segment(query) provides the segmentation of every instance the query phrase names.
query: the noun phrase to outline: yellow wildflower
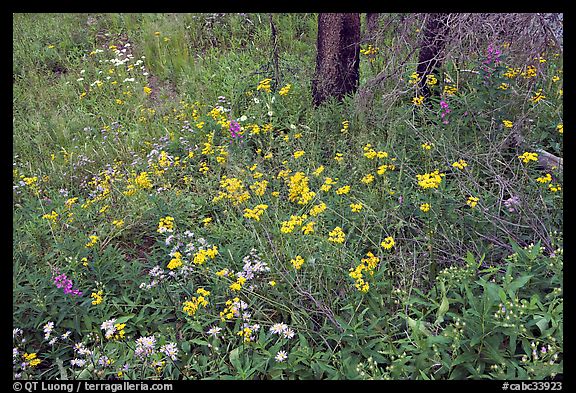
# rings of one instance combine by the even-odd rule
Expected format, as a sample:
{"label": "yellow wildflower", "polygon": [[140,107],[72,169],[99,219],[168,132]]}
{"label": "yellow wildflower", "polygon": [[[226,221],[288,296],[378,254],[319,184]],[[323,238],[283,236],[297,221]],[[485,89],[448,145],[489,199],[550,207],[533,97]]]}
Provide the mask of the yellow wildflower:
{"label": "yellow wildflower", "polygon": [[395,244],[395,243],[394,239],[390,236],[388,236],[381,242],[381,246],[386,249],[388,250],[392,248]]}
{"label": "yellow wildflower", "polygon": [[296,270],[299,270],[303,264],[304,263],[304,259],[300,256],[299,255],[290,261]]}
{"label": "yellow wildflower", "polygon": [[469,197],[468,198],[466,204],[472,208],[475,208],[479,200],[479,198],[471,196]]}
{"label": "yellow wildflower", "polygon": [[363,207],[362,203],[352,203],[348,206],[350,206],[352,212],[357,213],[361,211]]}
{"label": "yellow wildflower", "polygon": [[333,230],[329,232],[329,236],[328,240],[331,242],[340,244],[344,243],[345,239],[345,234],[343,231],[341,227],[337,226]]}

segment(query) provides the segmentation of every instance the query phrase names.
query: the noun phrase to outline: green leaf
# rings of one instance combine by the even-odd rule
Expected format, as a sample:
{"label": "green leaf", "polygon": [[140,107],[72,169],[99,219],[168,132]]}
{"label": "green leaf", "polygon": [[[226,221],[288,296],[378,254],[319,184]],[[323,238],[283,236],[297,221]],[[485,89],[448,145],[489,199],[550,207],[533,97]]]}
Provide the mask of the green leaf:
{"label": "green leaf", "polygon": [[419,332],[424,334],[427,336],[431,336],[432,334],[426,327],[422,321],[417,321],[409,317],[407,317],[407,322],[410,328],[415,332]]}
{"label": "green leaf", "polygon": [[68,380],[68,378],[66,370],[63,364],[63,362],[60,358],[56,358],[56,364],[57,364],[60,375],[60,379],[63,380]]}
{"label": "green leaf", "polygon": [[470,362],[476,359],[476,355],[474,353],[470,352],[465,352],[458,356],[452,363],[452,367],[456,366],[461,364]]}
{"label": "green leaf", "polygon": [[131,314],[117,318],[116,323],[124,323],[126,322],[135,316],[137,314]]}
{"label": "green leaf", "polygon": [[239,358],[240,352],[241,347],[236,347],[238,348],[234,348],[230,353],[229,357],[230,361],[232,364],[236,369],[237,370],[242,370],[241,363]]}
{"label": "green leaf", "polygon": [[206,346],[210,345],[210,343],[208,341],[200,339],[191,339],[190,342],[191,343],[199,345]]}
{"label": "green leaf", "polygon": [[498,293],[500,299],[502,303],[505,303],[506,301],[506,295],[505,291],[501,288],[499,288]]}
{"label": "green leaf", "polygon": [[437,311],[435,324],[441,323],[444,319],[443,317],[449,309],[449,302],[444,292],[442,299],[442,301]]}
{"label": "green leaf", "polygon": [[544,331],[548,329],[549,328],[549,324],[550,318],[548,317],[544,317],[542,318],[536,322],[536,324],[542,334],[544,334]]}
{"label": "green leaf", "polygon": [[534,275],[523,275],[511,282],[507,287],[508,294],[509,294],[511,298],[513,298],[517,290],[523,287],[533,276]]}
{"label": "green leaf", "polygon": [[488,296],[488,297],[493,303],[499,300],[500,300],[500,296],[499,292],[501,289],[499,286],[491,282],[486,282],[488,281],[481,280],[481,282],[480,282],[483,287],[485,292]]}

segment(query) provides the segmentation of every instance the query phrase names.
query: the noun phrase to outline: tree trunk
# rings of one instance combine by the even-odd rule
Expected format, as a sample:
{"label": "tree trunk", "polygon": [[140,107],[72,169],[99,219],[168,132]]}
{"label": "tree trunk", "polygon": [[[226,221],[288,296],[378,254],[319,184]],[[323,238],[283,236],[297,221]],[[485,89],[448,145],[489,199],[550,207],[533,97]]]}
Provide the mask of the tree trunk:
{"label": "tree trunk", "polygon": [[437,71],[437,69],[442,63],[442,52],[445,46],[445,37],[447,30],[447,20],[449,14],[445,13],[430,14],[424,29],[423,38],[420,47],[419,57],[418,61],[417,72],[420,78],[419,86],[422,95],[427,98],[430,96],[430,89],[426,82],[427,76]]}
{"label": "tree trunk", "polygon": [[313,82],[313,104],[318,106],[331,97],[341,100],[346,95],[355,92],[358,86],[359,76],[360,13],[319,13],[318,29],[316,71]]}
{"label": "tree trunk", "polygon": [[373,39],[378,29],[379,15],[381,14],[377,13],[367,13],[366,16],[366,38],[369,39]]}

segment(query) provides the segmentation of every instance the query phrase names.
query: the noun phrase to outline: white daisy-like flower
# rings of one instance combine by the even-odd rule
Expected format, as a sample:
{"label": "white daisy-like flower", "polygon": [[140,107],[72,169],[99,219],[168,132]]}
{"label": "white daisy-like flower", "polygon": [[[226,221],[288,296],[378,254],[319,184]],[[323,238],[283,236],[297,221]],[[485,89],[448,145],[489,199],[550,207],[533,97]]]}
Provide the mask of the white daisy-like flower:
{"label": "white daisy-like flower", "polygon": [[288,358],[287,353],[285,351],[281,350],[276,354],[275,359],[278,362],[282,362]]}
{"label": "white daisy-like flower", "polygon": [[75,358],[70,361],[71,366],[82,367],[86,364],[86,360],[82,359]]}
{"label": "white daisy-like flower", "polygon": [[178,349],[175,343],[164,344],[160,349],[160,351],[168,357],[172,359],[173,361],[177,360]]}
{"label": "white daisy-like flower", "polygon": [[116,330],[115,326],[116,320],[115,318],[110,320],[106,321],[101,324],[101,329],[105,331],[105,337],[108,338],[112,337]]}
{"label": "white daisy-like flower", "polygon": [[214,337],[218,337],[217,336],[222,329],[222,328],[215,326],[213,326],[206,332],[210,335]]}
{"label": "white daisy-like flower", "polygon": [[14,328],[13,331],[13,339],[22,334],[22,329],[18,328]]}
{"label": "white daisy-like flower", "polygon": [[54,322],[48,322],[45,326],[44,324],[43,330],[45,334],[44,338],[47,339],[49,338],[53,330],[54,326]]}
{"label": "white daisy-like flower", "polygon": [[290,339],[294,337],[295,333],[291,328],[288,328],[284,330],[283,335],[285,338]]}
{"label": "white daisy-like flower", "polygon": [[270,328],[270,332],[274,334],[280,334],[284,332],[288,327],[285,323],[277,323],[271,326],[273,327]]}

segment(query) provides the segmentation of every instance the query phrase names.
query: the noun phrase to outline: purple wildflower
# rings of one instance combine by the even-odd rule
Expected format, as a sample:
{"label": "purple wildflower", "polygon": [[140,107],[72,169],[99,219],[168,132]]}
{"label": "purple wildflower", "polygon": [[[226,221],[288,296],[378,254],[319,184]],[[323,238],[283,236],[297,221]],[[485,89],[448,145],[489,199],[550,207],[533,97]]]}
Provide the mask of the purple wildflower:
{"label": "purple wildflower", "polygon": [[448,124],[448,119],[447,121],[446,115],[450,113],[451,111],[447,102],[443,100],[440,101],[441,113],[441,118],[443,119],[443,123],[446,124]]}
{"label": "purple wildflower", "polygon": [[233,120],[231,120],[229,129],[231,134],[231,137],[234,139],[242,138],[243,136],[240,134],[241,128],[239,123]]}
{"label": "purple wildflower", "polygon": [[65,294],[69,294],[77,296],[82,296],[82,292],[77,289],[73,289],[73,285],[72,280],[69,279],[64,273],[58,275],[53,278],[55,284],[57,288],[62,288]]}

